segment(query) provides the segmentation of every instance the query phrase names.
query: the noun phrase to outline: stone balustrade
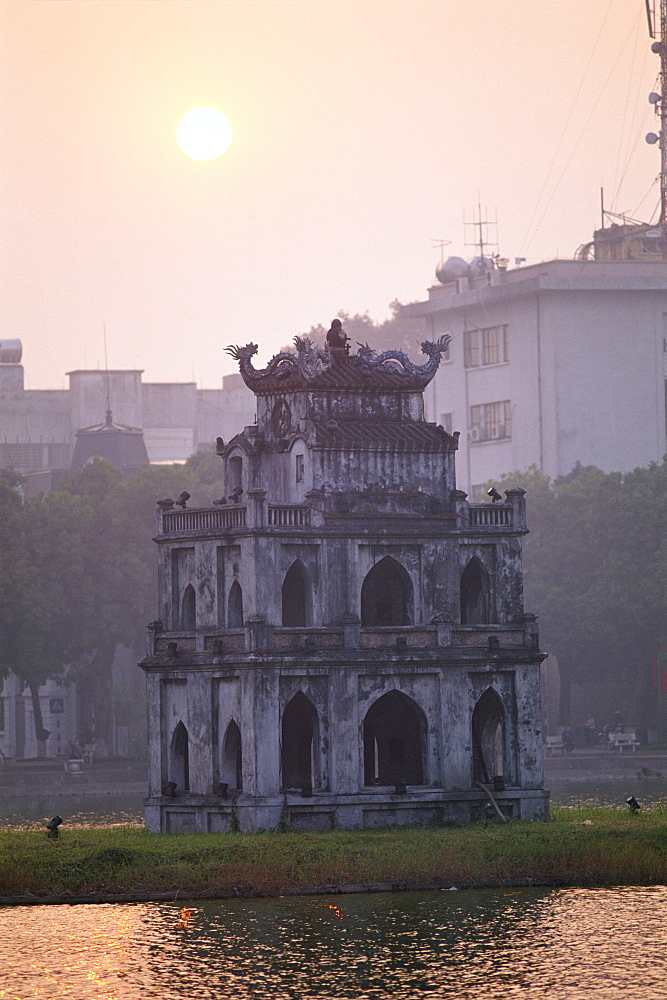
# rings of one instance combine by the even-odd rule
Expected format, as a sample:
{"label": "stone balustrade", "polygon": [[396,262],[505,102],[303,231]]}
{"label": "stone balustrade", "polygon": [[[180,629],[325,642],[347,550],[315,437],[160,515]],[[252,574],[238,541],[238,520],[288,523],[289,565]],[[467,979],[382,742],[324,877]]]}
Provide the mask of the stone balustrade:
{"label": "stone balustrade", "polygon": [[[167,652],[170,644],[175,642],[179,653],[199,653],[221,655],[228,653],[258,650],[279,653],[313,652],[349,648],[372,650],[391,650],[398,653],[441,647],[469,648],[488,647],[497,652],[503,648],[534,648],[538,641],[535,616],[525,616],[531,620],[522,623],[499,626],[423,625],[396,627],[356,627],[352,629],[343,625],[323,627],[285,628],[268,625],[260,618],[250,618],[242,629],[222,630],[218,631],[198,630],[196,634],[180,632],[156,632],[153,638],[147,655],[156,655]],[[492,647],[488,641],[491,636],[494,642]]]}

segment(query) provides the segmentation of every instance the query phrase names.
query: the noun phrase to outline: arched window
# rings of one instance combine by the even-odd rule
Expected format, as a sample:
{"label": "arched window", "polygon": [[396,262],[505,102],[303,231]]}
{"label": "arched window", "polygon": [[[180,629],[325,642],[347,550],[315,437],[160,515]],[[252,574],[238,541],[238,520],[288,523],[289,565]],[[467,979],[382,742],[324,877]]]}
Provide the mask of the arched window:
{"label": "arched window", "polygon": [[229,789],[242,790],[242,763],[241,734],[238,726],[233,719],[228,725],[223,742],[221,768],[221,781],[227,783]]}
{"label": "arched window", "polygon": [[170,750],[169,767],[169,780],[175,782],[177,789],[182,790],[189,790],[189,739],[187,730],[183,722],[179,721],[173,733]]}
{"label": "arched window", "polygon": [[242,489],[243,485],[243,459],[239,456],[234,456],[228,460],[228,487],[230,495],[235,489]]}
{"label": "arched window", "polygon": [[282,788],[287,789],[313,787],[319,784],[319,730],[317,712],[314,706],[302,692],[298,692],[291,700],[284,710],[282,722],[282,748],[281,755],[282,777]]}
{"label": "arched window", "polygon": [[460,601],[461,623],[465,625],[487,624],[490,622],[489,577],[486,569],[482,563],[477,557],[472,557],[462,573],[460,585]]}
{"label": "arched window", "polygon": [[371,707],[365,716],[363,729],[364,749],[364,785],[388,785],[403,782],[407,784],[424,784],[424,770],[426,719],[421,709],[411,698],[397,691],[392,691],[379,698]]}
{"label": "arched window", "polygon": [[239,628],[243,627],[243,602],[242,589],[238,581],[234,581],[230,589],[228,598],[227,623],[227,628]]}
{"label": "arched window", "polygon": [[497,775],[501,777],[504,773],[505,714],[501,700],[493,689],[488,688],[477,702],[472,717],[473,781],[490,782]]}
{"label": "arched window", "polygon": [[364,580],[361,591],[361,626],[402,626],[411,624],[412,614],[413,592],[412,583],[409,575],[403,566],[390,556],[386,556],[372,567]]}
{"label": "arched window", "polygon": [[289,569],[284,579],[282,587],[282,625],[286,627],[305,627],[308,623],[307,599],[309,595],[309,591],[306,572],[300,560],[296,560]]}
{"label": "arched window", "polygon": [[190,583],[185,589],[182,600],[180,626],[181,630],[194,630],[196,627],[196,598],[193,586]]}

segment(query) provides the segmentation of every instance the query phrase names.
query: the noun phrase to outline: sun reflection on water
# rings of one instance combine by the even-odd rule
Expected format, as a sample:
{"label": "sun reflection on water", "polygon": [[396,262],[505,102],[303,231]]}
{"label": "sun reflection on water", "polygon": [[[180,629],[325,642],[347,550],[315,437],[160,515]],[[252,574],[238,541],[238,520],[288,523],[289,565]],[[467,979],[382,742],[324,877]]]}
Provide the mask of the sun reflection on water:
{"label": "sun reflection on water", "polygon": [[641,888],[412,893],[346,897],[344,909],[330,897],[269,900],[3,908],[0,917],[0,998],[50,1000],[55,996],[89,1000],[123,1000],[227,997],[234,1000],[263,997],[313,999],[329,996],[359,1000],[392,997],[472,998],[480,993],[491,1000],[520,997],[524,1000],[577,1000],[594,996],[632,1000],[667,1000],[663,957],[667,919],[667,887]]}

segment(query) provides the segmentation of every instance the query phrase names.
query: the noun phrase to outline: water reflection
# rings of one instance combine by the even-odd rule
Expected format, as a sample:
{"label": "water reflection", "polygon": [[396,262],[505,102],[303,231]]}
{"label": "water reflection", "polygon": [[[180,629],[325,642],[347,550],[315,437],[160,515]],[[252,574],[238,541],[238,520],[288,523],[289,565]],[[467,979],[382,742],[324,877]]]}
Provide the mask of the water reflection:
{"label": "water reflection", "polygon": [[91,795],[59,795],[24,796],[0,799],[0,826],[5,827],[43,828],[45,821],[56,812],[63,817],[67,825],[104,826],[120,824],[143,825],[144,821],[143,808],[143,797],[137,794]]}
{"label": "water reflection", "polygon": [[[106,795],[81,793],[77,795],[32,796],[28,795],[0,798],[0,826],[43,827],[46,820],[56,812],[62,816],[68,826],[73,824],[100,826],[121,823],[143,825],[143,796],[135,793]],[[667,806],[667,779],[653,778],[647,779],[643,777],[631,780],[624,779],[595,782],[557,782],[551,786],[551,801],[553,805],[573,807],[596,806],[627,808],[626,801],[629,794],[634,794],[645,808],[657,805]]]}
{"label": "water reflection", "polygon": [[50,999],[55,995],[89,998],[206,998],[223,996],[238,1000],[263,997],[312,999],[330,996],[360,1000],[391,997],[472,998],[481,992],[491,1000],[503,998],[578,1000],[591,994],[635,1000],[666,1000],[663,952],[667,917],[667,887],[644,888],[452,892],[195,903],[16,908],[0,910],[0,966],[6,975],[1,997]]}

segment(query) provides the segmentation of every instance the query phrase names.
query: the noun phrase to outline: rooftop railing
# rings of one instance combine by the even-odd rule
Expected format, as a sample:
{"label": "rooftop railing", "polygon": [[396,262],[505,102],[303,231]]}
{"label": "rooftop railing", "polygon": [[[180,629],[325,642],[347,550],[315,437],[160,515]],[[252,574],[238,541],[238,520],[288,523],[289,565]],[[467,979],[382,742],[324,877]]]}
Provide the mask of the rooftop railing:
{"label": "rooftop railing", "polygon": [[162,529],[164,533],[173,533],[191,531],[200,531],[212,529],[223,529],[242,528],[246,526],[246,506],[230,506],[217,509],[170,511],[163,513]]}
{"label": "rooftop railing", "polygon": [[268,527],[310,527],[310,508],[305,506],[289,505],[268,505]]}
{"label": "rooftop railing", "polygon": [[469,527],[511,527],[513,524],[513,509],[510,504],[488,504],[476,505],[470,504],[469,509]]}

